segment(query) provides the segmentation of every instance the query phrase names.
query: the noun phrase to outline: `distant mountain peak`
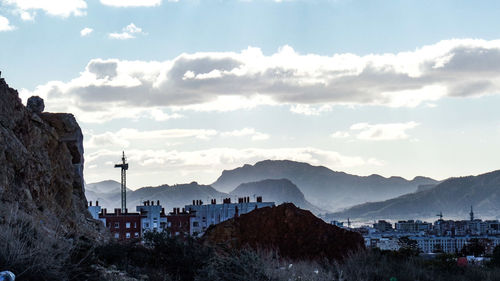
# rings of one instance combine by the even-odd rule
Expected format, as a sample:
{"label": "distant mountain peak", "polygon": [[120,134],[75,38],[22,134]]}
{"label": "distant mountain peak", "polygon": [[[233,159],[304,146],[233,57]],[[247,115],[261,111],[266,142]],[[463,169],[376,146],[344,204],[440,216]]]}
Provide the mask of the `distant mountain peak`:
{"label": "distant mountain peak", "polygon": [[217,180],[211,185],[219,190],[228,192],[234,189],[243,183],[255,182],[268,179],[288,179],[296,185],[305,196],[306,199],[313,204],[323,209],[335,210],[362,203],[369,201],[387,199],[404,194],[415,192],[420,184],[433,184],[438,183],[431,179],[422,177],[419,181],[409,181],[401,177],[394,177],[386,178],[376,174],[366,177],[348,174],[344,172],[335,171],[323,166],[314,166],[308,163],[289,160],[264,160],[251,165],[246,164],[240,167],[230,170],[225,170]]}

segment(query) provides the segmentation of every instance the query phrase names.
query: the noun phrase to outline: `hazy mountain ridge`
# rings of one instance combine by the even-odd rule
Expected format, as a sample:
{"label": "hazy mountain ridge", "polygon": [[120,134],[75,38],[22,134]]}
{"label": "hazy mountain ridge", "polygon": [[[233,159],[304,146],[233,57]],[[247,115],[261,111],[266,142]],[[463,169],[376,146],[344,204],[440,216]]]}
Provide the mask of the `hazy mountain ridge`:
{"label": "hazy mountain ridge", "polygon": [[[326,212],[307,201],[302,193],[297,186],[287,179],[282,179],[278,180],[267,180],[256,182],[242,184],[229,193],[220,192],[208,185],[200,185],[196,183],[173,185],[174,186],[165,185],[154,187],[144,187],[134,191],[130,190],[127,193],[127,205],[130,211],[135,210],[135,206],[141,204],[146,200],[160,200],[160,203],[168,210],[174,207],[183,207],[184,205],[191,204],[193,200],[202,200],[206,203],[210,202],[210,199],[217,199],[217,202],[222,202],[222,198],[230,197],[232,198],[249,196],[253,202],[256,196],[262,196],[265,201],[274,201],[277,205],[285,202],[289,202],[293,203],[297,206],[317,214]],[[110,210],[119,206],[121,198],[120,191],[120,183],[113,181],[103,181],[86,185],[86,196],[88,200],[99,201],[99,205],[106,207]]]}
{"label": "hazy mountain ridge", "polygon": [[[199,185],[196,181],[188,184],[168,185],[163,185],[155,187],[144,187],[134,191],[130,190],[127,193],[127,206],[130,211],[135,211],[135,207],[143,204],[144,201],[149,200],[160,201],[160,202],[166,211],[170,211],[173,207],[182,207],[185,205],[192,204],[192,200],[202,200],[209,203],[209,199],[215,198],[219,200],[223,197],[229,196],[225,193],[219,192],[212,187],[207,185]],[[120,206],[120,183],[114,182],[118,185],[115,190],[111,192],[100,193],[94,191],[96,186],[103,184],[107,184],[114,181],[102,181],[104,182],[93,183],[86,186],[94,187],[85,191],[88,200],[94,201],[98,200],[100,205],[111,210]],[[104,188],[100,188],[102,191]]]}
{"label": "hazy mountain ridge", "polygon": [[379,175],[361,176],[351,175],[344,172],[333,171],[323,166],[313,166],[307,163],[298,162],[287,160],[265,160],[252,165],[247,165],[231,170],[225,170],[212,186],[226,193],[244,182],[254,182],[266,179],[288,179],[298,186],[309,202],[323,209],[335,210],[370,201],[384,200],[408,193],[415,192],[420,185],[433,184],[438,182],[430,178],[417,177],[409,181],[401,177],[394,177],[386,178]]}
{"label": "hazy mountain ridge", "polygon": [[324,213],[325,211],[313,205],[305,199],[304,195],[296,185],[287,179],[269,179],[261,181],[241,184],[234,190],[230,192],[230,195],[235,195],[239,197],[250,196],[252,199],[254,195],[263,196],[264,201],[273,201],[278,205],[284,203],[291,203],[300,208],[309,210],[315,214]]}
{"label": "hazy mountain ridge", "polygon": [[379,202],[367,203],[352,207],[344,211],[325,215],[327,219],[344,219],[348,218],[355,219],[396,219],[427,218],[434,217],[437,213],[442,212],[445,217],[452,218],[467,218],[472,204],[476,216],[484,218],[494,218],[499,216],[500,210],[500,170],[475,176],[451,178],[443,182],[432,188],[418,192]]}

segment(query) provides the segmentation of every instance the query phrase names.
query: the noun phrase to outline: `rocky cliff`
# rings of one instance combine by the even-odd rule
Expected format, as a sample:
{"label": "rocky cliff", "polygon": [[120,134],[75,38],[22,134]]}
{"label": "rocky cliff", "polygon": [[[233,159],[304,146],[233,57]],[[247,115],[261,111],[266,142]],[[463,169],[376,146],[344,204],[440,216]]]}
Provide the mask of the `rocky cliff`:
{"label": "rocky cliff", "polygon": [[319,260],[326,258],[332,260],[340,260],[351,252],[364,247],[363,239],[360,234],[348,231],[326,223],[308,211],[300,209],[288,202],[277,207],[269,207],[258,209],[234,219],[229,220],[209,228],[203,237],[204,243],[233,249],[237,249],[249,246],[256,249],[278,250],[281,256],[293,259],[302,260],[306,259]]}
{"label": "rocky cliff", "polygon": [[101,240],[106,237],[99,223],[91,219],[86,209],[86,201],[84,193],[83,168],[84,161],[83,154],[83,136],[80,128],[73,115],[60,113],[43,113],[43,100],[36,98],[30,99],[28,108],[23,105],[16,90],[9,87],[4,79],[0,79],[0,226],[18,220],[28,221],[38,238],[47,235],[73,242],[80,240]]}

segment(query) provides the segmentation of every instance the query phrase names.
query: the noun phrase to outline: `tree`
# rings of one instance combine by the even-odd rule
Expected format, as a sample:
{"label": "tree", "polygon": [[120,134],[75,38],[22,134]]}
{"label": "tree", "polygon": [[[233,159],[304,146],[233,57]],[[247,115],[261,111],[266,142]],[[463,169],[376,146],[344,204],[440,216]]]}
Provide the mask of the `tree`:
{"label": "tree", "polygon": [[404,255],[407,256],[418,256],[420,252],[417,241],[415,240],[410,239],[407,235],[403,237],[399,238],[398,243],[400,247],[400,248],[399,252]]}
{"label": "tree", "polygon": [[491,259],[490,264],[491,265],[495,267],[500,267],[500,245],[498,245],[494,248]]}

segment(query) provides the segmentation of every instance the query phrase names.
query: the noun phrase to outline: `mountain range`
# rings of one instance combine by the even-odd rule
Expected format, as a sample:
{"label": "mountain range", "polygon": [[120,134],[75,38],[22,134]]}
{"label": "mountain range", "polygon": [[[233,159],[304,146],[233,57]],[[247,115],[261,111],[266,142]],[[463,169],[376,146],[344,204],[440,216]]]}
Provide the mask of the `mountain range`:
{"label": "mountain range", "polygon": [[223,192],[229,192],[241,184],[269,179],[287,179],[294,183],[305,194],[305,199],[322,209],[334,211],[366,202],[385,200],[416,191],[420,185],[435,185],[438,181],[424,177],[416,177],[410,181],[400,177],[394,177],[386,178],[379,175],[360,176],[334,171],[322,166],[313,166],[307,163],[284,160],[265,160],[252,165],[245,165],[236,169],[223,171],[221,176],[211,186]]}
{"label": "mountain range", "polygon": [[[176,207],[182,207],[189,204],[192,204],[192,200],[201,200],[205,203],[210,202],[211,199],[216,199],[219,203],[224,198],[232,198],[236,203],[237,197],[249,197],[254,201],[256,196],[262,196],[265,201],[270,201],[274,202],[278,205],[285,202],[288,202],[317,214],[326,212],[306,201],[304,195],[297,186],[287,179],[280,179],[278,180],[267,180],[256,182],[241,184],[234,190],[229,193],[225,193],[217,191],[213,187],[205,185],[200,185],[195,182],[188,184],[181,184],[172,186],[166,185],[155,187],[146,187],[138,189],[134,191],[130,190],[127,191],[127,204],[131,212],[135,206],[142,204],[145,200],[160,200],[161,204],[169,209]],[[107,208],[110,210],[119,206],[121,198],[120,191],[120,183],[110,180],[86,185],[86,196],[88,200],[95,201],[99,201],[99,205]]]}
{"label": "mountain range", "polygon": [[362,219],[401,219],[430,218],[441,212],[446,218],[461,219],[468,219],[471,205],[473,208],[476,216],[483,218],[500,218],[500,170],[475,176],[451,178],[433,187],[423,189],[419,192],[408,194],[388,200],[377,202],[361,204],[347,209],[341,212],[328,214],[324,217],[328,220],[333,219],[340,220],[349,218]]}

